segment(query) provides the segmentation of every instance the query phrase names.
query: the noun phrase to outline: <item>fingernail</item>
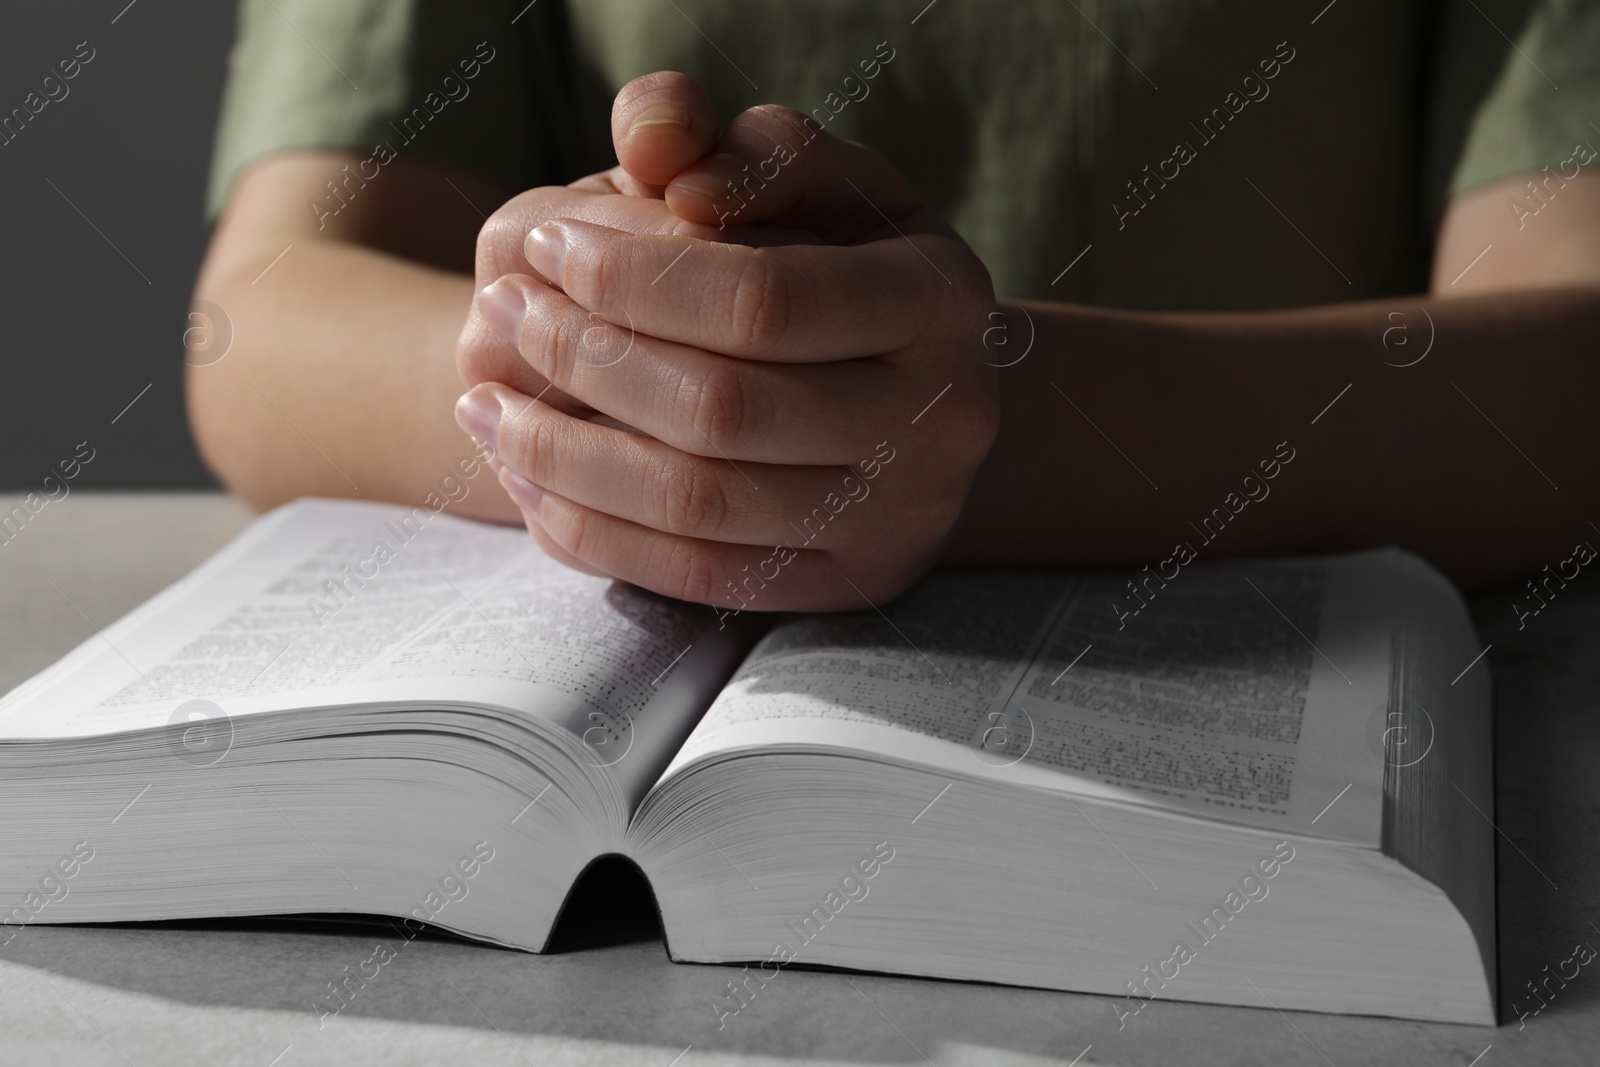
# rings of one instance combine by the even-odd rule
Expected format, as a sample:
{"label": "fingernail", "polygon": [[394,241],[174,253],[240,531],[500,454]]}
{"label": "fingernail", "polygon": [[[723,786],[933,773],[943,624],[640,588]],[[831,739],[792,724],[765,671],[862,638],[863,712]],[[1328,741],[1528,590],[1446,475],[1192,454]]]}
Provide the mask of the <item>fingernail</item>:
{"label": "fingernail", "polygon": [[455,407],[455,416],[459,426],[475,440],[492,448],[496,445],[502,411],[501,406],[492,393],[469,392],[460,397]]}
{"label": "fingernail", "polygon": [[531,231],[525,241],[525,256],[534,269],[550,281],[558,285],[562,282],[562,272],[566,249],[566,237],[560,226],[547,222]]}
{"label": "fingernail", "polygon": [[730,182],[737,186],[739,180],[749,169],[742,159],[729,153],[719,153],[694,165],[669,183],[671,186],[715,200],[723,199],[731,195],[729,187]]}
{"label": "fingernail", "polygon": [[508,468],[502,467],[497,476],[504,489],[514,502],[524,511],[537,515],[544,492],[540,487]]}
{"label": "fingernail", "polygon": [[484,318],[505,338],[514,342],[519,341],[523,322],[526,312],[526,302],[521,290],[508,280],[502,278],[484,288],[479,295],[479,309]]}
{"label": "fingernail", "polygon": [[679,105],[664,101],[658,101],[645,108],[633,121],[630,125],[625,138],[630,138],[641,129],[654,126],[676,126],[687,131],[691,127],[692,119],[688,111]]}

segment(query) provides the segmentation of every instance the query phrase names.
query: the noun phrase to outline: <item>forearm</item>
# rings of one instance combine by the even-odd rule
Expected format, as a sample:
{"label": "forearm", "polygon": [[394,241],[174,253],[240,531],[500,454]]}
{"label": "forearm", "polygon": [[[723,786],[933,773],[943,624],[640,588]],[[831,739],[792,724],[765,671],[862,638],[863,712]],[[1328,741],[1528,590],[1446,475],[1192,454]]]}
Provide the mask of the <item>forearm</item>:
{"label": "forearm", "polygon": [[[1022,304],[1037,331],[1032,352],[1020,364],[1000,369],[1003,411],[1000,439],[984,464],[947,557],[952,562],[1047,565],[1139,565],[1161,561],[1186,542],[1200,557],[1340,550],[1395,543],[1422,554],[1462,583],[1492,581],[1536,570],[1584,538],[1600,479],[1593,448],[1577,428],[1591,425],[1600,372],[1594,354],[1600,330],[1600,289],[1578,287],[1489,294],[1451,301],[1425,297],[1273,313],[1151,315],[1038,303]],[[1285,441],[1295,456],[1267,480],[1261,467]],[[1387,324],[1404,324],[1407,346],[1384,349],[1380,339]],[[1018,307],[1009,309],[1012,340],[1028,328]],[[1435,338],[1427,358],[1408,367],[1428,342],[1430,317]]]}
{"label": "forearm", "polygon": [[454,346],[473,294],[472,277],[424,267],[389,254],[353,245],[301,240],[263,276],[275,252],[265,248],[230,265],[225,273],[204,278],[197,294],[224,308],[233,328],[232,348],[219,363],[188,368],[190,418],[202,453],[222,480],[256,507],[268,507],[306,494],[423,503],[430,491],[451,498],[453,514],[513,521],[516,513],[487,469],[464,481],[457,462],[476,453],[474,443],[458,429],[450,412],[463,387],[455,369]]}

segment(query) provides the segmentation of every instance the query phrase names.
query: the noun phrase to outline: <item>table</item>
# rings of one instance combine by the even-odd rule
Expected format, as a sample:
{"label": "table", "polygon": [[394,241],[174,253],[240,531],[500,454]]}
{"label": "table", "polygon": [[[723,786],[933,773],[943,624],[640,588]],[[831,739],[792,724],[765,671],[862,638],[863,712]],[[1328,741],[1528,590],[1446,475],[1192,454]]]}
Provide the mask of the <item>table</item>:
{"label": "table", "polygon": [[[378,931],[349,923],[308,919],[89,927],[29,927],[0,953],[0,1064],[234,1064],[263,1067],[353,1063],[592,1064],[691,1067],[706,1064],[1047,1064],[1250,1064],[1538,1064],[1595,1062],[1600,1041],[1600,975],[1581,972],[1540,1015],[1492,1029],[1157,1001],[1120,1034],[1108,998],[971,984],[788,969],[720,1033],[710,1003],[730,973],[726,968],[672,964],[647,926],[611,945],[580,944],[580,950],[540,957],[438,938],[420,942],[320,1031],[310,1003],[330,977],[368,956]],[[1495,676],[1498,725],[1499,926],[1502,995],[1507,1001],[1584,939],[1600,940],[1600,715],[1600,581],[1579,579],[1520,633],[1505,589],[1473,598]],[[8,690],[197,564],[250,520],[248,508],[221,494],[95,494],[80,491],[46,507],[0,550],[0,690]],[[643,913],[649,900],[635,891],[619,902]]]}

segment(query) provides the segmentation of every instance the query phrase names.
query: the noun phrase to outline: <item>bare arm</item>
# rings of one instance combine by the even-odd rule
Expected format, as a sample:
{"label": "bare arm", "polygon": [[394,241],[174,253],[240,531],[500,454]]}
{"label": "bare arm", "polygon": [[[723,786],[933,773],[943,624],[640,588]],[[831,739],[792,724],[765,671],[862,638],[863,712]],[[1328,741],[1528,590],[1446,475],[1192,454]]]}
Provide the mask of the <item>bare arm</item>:
{"label": "bare arm", "polygon": [[[1433,560],[1461,583],[1482,583],[1534,572],[1594,532],[1587,520],[1600,517],[1600,455],[1592,431],[1600,372],[1600,178],[1572,180],[1521,230],[1505,203],[1522,185],[1520,178],[1472,192],[1452,204],[1441,225],[1429,295],[1274,313],[1186,314],[1119,313],[1048,303],[1015,304],[1008,313],[1011,334],[1025,333],[1024,307],[1039,331],[1030,357],[1001,371],[1001,436],[983,466],[947,559],[987,563],[1155,565],[1185,541],[1202,556],[1337,550],[1396,542]],[[1267,482],[1259,468],[1284,441],[1296,456]],[[1251,474],[1269,495],[1240,507]]]}
{"label": "bare arm", "polygon": [[[1455,201],[1439,228],[1431,292],[1381,301],[1268,312],[1148,314],[1049,303],[1001,304],[1013,345],[980,364],[995,305],[985,274],[882,159],[863,147],[803,133],[805,118],[766,106],[737,117],[719,146],[750,167],[770,158],[789,162],[762,188],[724,196],[720,155],[693,165],[670,183],[672,211],[690,223],[771,221],[830,236],[830,246],[745,249],[564,221],[534,229],[527,256],[543,279],[502,278],[500,330],[557,386],[650,435],[652,442],[562,418],[483,372],[462,411],[480,410],[529,527],[582,565],[670,595],[743,609],[829,610],[892,598],[932,562],[1045,566],[1163,564],[1180,546],[1197,557],[1346,550],[1397,543],[1427,557],[1469,585],[1534,572],[1587,537],[1600,471],[1587,429],[1600,375],[1594,356],[1600,316],[1600,179],[1570,179],[1532,220],[1506,206],[1520,179],[1477,190]],[[628,375],[597,368],[573,338],[594,315],[638,330]],[[900,458],[854,509],[823,483],[849,461],[871,479],[881,466],[863,459],[874,446]],[[893,226],[858,221],[863,199]],[[1034,330],[1030,356],[1011,357]]]}
{"label": "bare arm", "polygon": [[[202,454],[222,481],[256,507],[269,507],[305,494],[421,502],[476,449],[450,416],[462,386],[454,361],[456,342],[473,297],[473,256],[483,212],[490,212],[514,192],[472,172],[419,160],[395,159],[320,228],[308,202],[329,200],[323,184],[361,157],[346,152],[305,152],[269,157],[238,178],[197,280],[195,295],[219,305],[232,323],[233,347],[219,363],[188,368],[189,418]],[[491,474],[479,474],[453,511],[471,517],[513,520],[518,516]]]}

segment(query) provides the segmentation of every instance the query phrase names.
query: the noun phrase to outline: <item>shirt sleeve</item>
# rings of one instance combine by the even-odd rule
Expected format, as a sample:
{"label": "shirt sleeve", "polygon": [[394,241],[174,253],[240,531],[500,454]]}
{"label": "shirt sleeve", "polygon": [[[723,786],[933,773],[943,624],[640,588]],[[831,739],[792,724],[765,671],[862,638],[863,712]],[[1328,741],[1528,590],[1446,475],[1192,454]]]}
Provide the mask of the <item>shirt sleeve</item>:
{"label": "shirt sleeve", "polygon": [[295,149],[342,148],[377,155],[376,164],[388,161],[380,146],[395,154],[410,153],[475,169],[520,189],[543,183],[560,165],[555,158],[565,122],[559,110],[566,48],[564,21],[551,15],[559,4],[535,4],[518,14],[516,0],[337,0],[240,0],[235,44],[231,53],[208,182],[207,216],[217,217],[240,169],[271,153]]}
{"label": "shirt sleeve", "polygon": [[1435,219],[1451,198],[1474,187],[1522,172],[1567,168],[1569,178],[1576,159],[1593,158],[1595,145],[1600,145],[1600,2],[1593,0],[1445,0],[1439,28],[1439,47],[1434,64],[1425,171],[1428,216]]}

